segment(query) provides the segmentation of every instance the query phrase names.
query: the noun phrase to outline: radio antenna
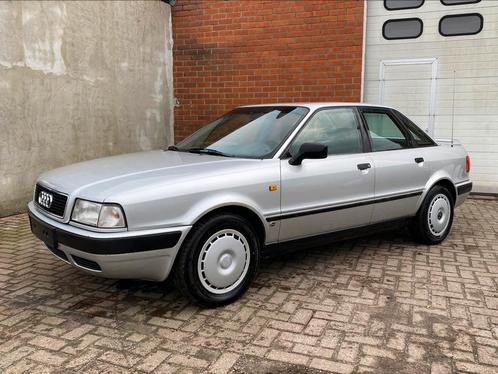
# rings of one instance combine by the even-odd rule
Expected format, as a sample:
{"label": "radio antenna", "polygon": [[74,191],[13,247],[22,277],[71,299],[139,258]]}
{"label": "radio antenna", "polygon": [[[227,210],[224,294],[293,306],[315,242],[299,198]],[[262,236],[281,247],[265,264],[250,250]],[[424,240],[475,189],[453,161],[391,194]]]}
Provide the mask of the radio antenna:
{"label": "radio antenna", "polygon": [[455,82],[456,70],[454,70],[453,73],[453,91],[452,106],[452,110],[451,129],[451,147],[455,146],[454,145],[454,120],[455,94]]}

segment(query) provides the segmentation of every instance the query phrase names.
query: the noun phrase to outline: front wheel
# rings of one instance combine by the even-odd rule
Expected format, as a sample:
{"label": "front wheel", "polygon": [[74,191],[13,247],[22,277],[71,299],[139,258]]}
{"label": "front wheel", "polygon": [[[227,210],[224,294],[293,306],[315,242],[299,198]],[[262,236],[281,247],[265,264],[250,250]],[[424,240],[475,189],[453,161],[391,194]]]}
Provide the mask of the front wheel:
{"label": "front wheel", "polygon": [[410,228],[416,240],[424,244],[439,244],[445,239],[450,232],[453,220],[454,208],[453,198],[447,188],[438,185],[429,190],[414,220]]}
{"label": "front wheel", "polygon": [[175,282],[182,293],[195,303],[203,306],[214,307],[227,304],[235,300],[246,291],[255,275],[259,264],[259,250],[260,244],[252,224],[242,217],[232,214],[221,214],[212,217],[195,225],[192,232],[187,238],[177,258],[175,268]]}

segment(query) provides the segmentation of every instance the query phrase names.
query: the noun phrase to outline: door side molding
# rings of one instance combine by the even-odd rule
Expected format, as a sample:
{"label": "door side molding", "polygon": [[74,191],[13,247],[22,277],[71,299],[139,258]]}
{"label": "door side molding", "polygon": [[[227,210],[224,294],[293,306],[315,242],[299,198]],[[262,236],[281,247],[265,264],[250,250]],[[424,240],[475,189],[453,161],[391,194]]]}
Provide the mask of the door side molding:
{"label": "door side molding", "polygon": [[423,194],[423,190],[418,190],[409,192],[370,199],[362,200],[344,204],[338,204],[330,206],[314,208],[305,210],[286,213],[279,215],[268,217],[266,217],[266,221],[269,222],[280,220],[300,217],[304,216],[317,214],[341,210],[353,208],[372,204],[381,203],[402,199],[419,196]]}

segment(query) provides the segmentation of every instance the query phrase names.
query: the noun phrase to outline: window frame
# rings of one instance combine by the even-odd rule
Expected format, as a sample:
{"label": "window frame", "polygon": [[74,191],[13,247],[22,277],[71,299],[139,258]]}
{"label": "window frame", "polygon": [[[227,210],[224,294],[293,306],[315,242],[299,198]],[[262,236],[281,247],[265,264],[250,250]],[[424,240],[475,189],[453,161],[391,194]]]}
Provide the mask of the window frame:
{"label": "window frame", "polygon": [[[444,37],[466,36],[471,35],[476,35],[480,33],[483,29],[484,25],[484,18],[480,13],[474,12],[472,13],[452,14],[443,16],[439,21],[438,28],[439,34]],[[447,35],[447,34],[442,33],[441,26],[444,19],[451,18],[459,18],[464,16],[477,16],[480,18],[481,22],[480,28],[477,32],[469,33],[460,33]]]}
{"label": "window frame", "polygon": [[[375,107],[370,107],[366,106],[364,107],[360,107],[358,108],[361,115],[362,123],[368,138],[370,152],[376,153],[379,152],[386,152],[397,151],[414,148],[413,144],[414,144],[412,137],[408,130],[396,115],[394,110],[389,108]],[[391,149],[385,150],[374,150],[372,140],[370,134],[368,130],[368,126],[367,121],[364,115],[364,112],[380,113],[388,115],[393,122],[398,128],[405,137],[409,146],[402,148]]]}
{"label": "window frame", "polygon": [[358,129],[362,148],[361,152],[353,153],[327,154],[327,157],[333,157],[366,153],[371,151],[370,143],[367,137],[368,135],[366,131],[360,114],[357,107],[353,106],[346,106],[332,106],[322,107],[315,110],[305,121],[296,133],[292,137],[289,142],[285,148],[282,152],[279,158],[282,160],[288,159],[292,157],[289,151],[292,145],[299,135],[308,125],[315,115],[322,111],[326,110],[343,109],[348,109],[352,110],[354,114],[358,124]]}
{"label": "window frame", "polygon": [[[411,17],[409,18],[389,19],[384,22],[382,28],[382,35],[384,39],[389,40],[399,40],[412,39],[416,39],[420,37],[423,33],[424,29],[424,24],[422,20],[420,18],[416,17]],[[385,32],[386,26],[388,23],[392,23],[408,21],[412,21],[414,20],[419,21],[421,26],[419,34],[415,36],[403,37],[387,37]]]}
{"label": "window frame", "polygon": [[445,3],[446,0],[440,0],[441,4],[445,6],[457,6],[462,5],[475,4],[481,2],[481,0],[466,0],[465,2],[459,3]]}
{"label": "window frame", "polygon": [[425,4],[425,0],[422,0],[421,4],[417,6],[413,6],[404,8],[389,8],[387,5],[387,1],[389,0],[384,0],[383,3],[385,9],[389,11],[407,10],[416,9],[420,8],[421,7]]}

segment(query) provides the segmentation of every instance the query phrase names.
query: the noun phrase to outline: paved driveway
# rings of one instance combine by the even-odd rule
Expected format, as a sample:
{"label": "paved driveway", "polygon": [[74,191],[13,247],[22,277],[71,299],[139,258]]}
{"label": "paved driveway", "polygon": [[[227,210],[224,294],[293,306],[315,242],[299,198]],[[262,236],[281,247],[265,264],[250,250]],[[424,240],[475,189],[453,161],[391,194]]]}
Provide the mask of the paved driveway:
{"label": "paved driveway", "polygon": [[30,233],[26,214],[0,220],[0,372],[73,372],[77,370],[92,372],[214,372],[289,373],[332,371],[338,372],[441,373],[459,372],[498,373],[498,201],[471,200],[458,210],[451,237],[441,246],[416,246],[400,232],[333,245],[266,262],[256,282],[241,300],[224,308],[205,310],[189,305],[171,285],[134,281],[111,281],[86,275],[54,258]]}

